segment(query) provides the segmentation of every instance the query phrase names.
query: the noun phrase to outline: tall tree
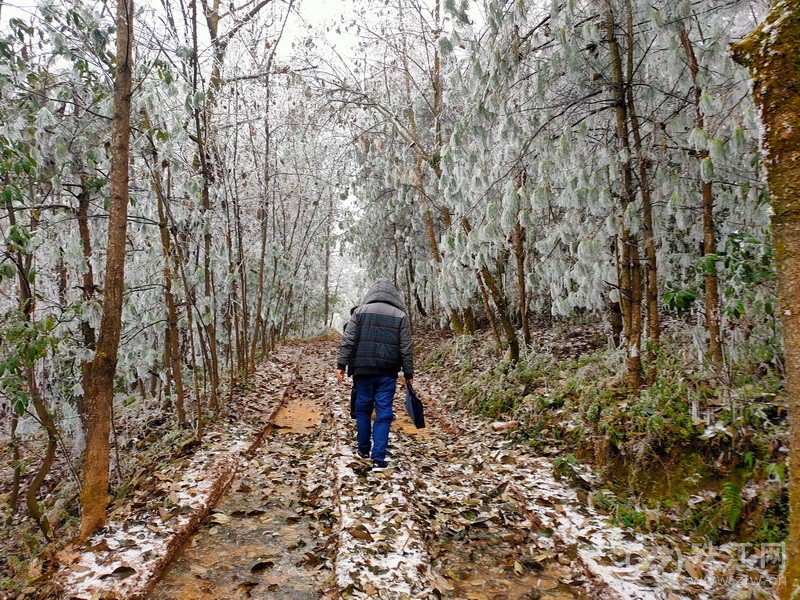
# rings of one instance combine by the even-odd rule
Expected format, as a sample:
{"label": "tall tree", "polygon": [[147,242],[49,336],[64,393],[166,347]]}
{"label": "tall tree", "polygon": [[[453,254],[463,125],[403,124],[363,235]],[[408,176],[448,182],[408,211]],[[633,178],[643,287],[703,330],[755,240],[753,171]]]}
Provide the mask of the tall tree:
{"label": "tall tree", "polygon": [[[699,176],[702,202],[703,226],[703,266],[705,273],[705,317],[708,336],[708,353],[711,363],[718,368],[722,365],[723,359],[720,319],[720,308],[716,253],[716,239],[714,223],[714,198],[710,177],[702,166],[703,161],[711,161],[709,149],[703,149],[696,155],[701,164]],[[702,103],[703,89],[697,80],[700,70],[693,44],[686,29],[680,31],[680,40],[685,53],[694,90],[693,99],[696,118],[696,128],[703,131],[706,126]]]}
{"label": "tall tree", "polygon": [[759,109],[763,127],[762,140],[766,176],[770,191],[771,217],[785,355],[786,389],[789,402],[791,425],[789,459],[789,529],[786,541],[787,561],[777,588],[782,599],[796,598],[800,588],[800,0],[780,0],[774,3],[766,19],[740,43],[733,46],[734,58],[749,69],[753,80],[753,96]]}
{"label": "tall tree", "polygon": [[108,222],[108,237],[103,304],[103,312],[96,352],[89,369],[90,378],[86,383],[87,434],[81,502],[82,509],[80,535],[86,537],[105,523],[109,475],[109,439],[114,391],[114,382],[121,329],[128,203],[129,197],[130,124],[131,116],[133,23],[133,0],[117,0],[116,15],[116,65],[114,83],[114,112],[112,124],[109,215]]}
{"label": "tall tree", "polygon": [[638,238],[625,221],[629,211],[636,210],[633,170],[631,163],[631,147],[629,133],[630,106],[626,100],[626,88],[632,84],[623,76],[622,56],[616,32],[617,26],[611,0],[606,0],[606,17],[605,24],[611,63],[611,84],[614,100],[617,140],[620,156],[620,163],[619,167],[623,177],[623,183],[620,195],[620,205],[622,220],[620,239],[619,285],[627,348],[627,377],[629,390],[636,393],[642,385],[642,364],[640,351],[642,328],[642,282]]}

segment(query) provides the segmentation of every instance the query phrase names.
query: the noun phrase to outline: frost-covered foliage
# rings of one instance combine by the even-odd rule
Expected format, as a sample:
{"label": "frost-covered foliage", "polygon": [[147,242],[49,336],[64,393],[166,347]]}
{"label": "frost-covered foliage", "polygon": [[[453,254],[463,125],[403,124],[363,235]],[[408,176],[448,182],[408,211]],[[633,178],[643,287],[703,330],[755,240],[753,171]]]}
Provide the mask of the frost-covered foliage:
{"label": "frost-covered foliage", "polygon": [[[500,318],[505,310],[519,325],[521,292],[526,311],[566,316],[582,310],[603,311],[624,299],[622,251],[627,235],[637,244],[635,260],[644,267],[649,239],[654,247],[660,309],[694,317],[699,348],[704,348],[705,280],[711,271],[719,280],[724,343],[754,333],[774,339],[772,312],[773,293],[767,195],[760,177],[757,122],[746,74],[729,56],[729,44],[751,29],[765,7],[760,3],[695,4],[682,0],[643,3],[636,0],[544,2],[529,0],[494,0],[484,3],[446,2],[439,17],[436,4],[402,0],[383,8],[384,30],[362,35],[367,51],[358,85],[343,77],[336,82],[337,99],[362,109],[351,111],[360,127],[358,195],[363,215],[357,237],[363,253],[376,265],[397,264],[396,271],[410,270],[431,281],[435,293],[424,298],[428,309],[444,308],[443,317],[487,303]],[[618,46],[625,110],[625,146],[617,122],[612,35]],[[704,251],[704,200],[701,182],[711,184],[713,249]],[[726,356],[736,359],[737,343],[726,344]],[[500,295],[492,294],[491,278],[497,278]],[[648,231],[647,211],[651,212],[652,232]]]}
{"label": "frost-covered foliage", "polygon": [[[169,2],[162,5],[140,4],[135,11],[129,215],[121,341],[116,370],[117,392],[158,397],[167,409],[185,404],[187,422],[198,423],[222,402],[220,379],[247,373],[277,339],[321,328],[336,305],[328,275],[338,232],[336,227],[348,164],[324,103],[311,95],[307,84],[275,52],[291,6],[277,1],[241,15],[219,17],[213,26],[198,13],[199,34],[192,29],[191,11],[204,7]],[[115,22],[104,3],[43,0],[30,13],[12,12],[0,35],[0,223],[4,240],[0,263],[0,392],[4,419],[11,423],[9,454],[14,473],[12,505],[30,474],[16,437],[39,431],[43,410],[67,433],[65,451],[79,458],[86,413],[83,403],[85,367],[94,355],[101,321],[106,251],[114,71]],[[213,52],[209,37],[224,36]],[[170,346],[171,320],[176,341]]]}

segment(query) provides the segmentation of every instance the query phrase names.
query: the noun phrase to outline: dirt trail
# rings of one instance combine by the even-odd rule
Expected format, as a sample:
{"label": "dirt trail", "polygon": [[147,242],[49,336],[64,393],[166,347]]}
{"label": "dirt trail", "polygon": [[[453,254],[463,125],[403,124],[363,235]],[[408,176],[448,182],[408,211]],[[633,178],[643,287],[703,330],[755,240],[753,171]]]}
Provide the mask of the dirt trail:
{"label": "dirt trail", "polygon": [[588,598],[581,575],[572,573],[569,560],[560,561],[548,537],[515,498],[508,482],[492,468],[491,447],[478,438],[454,436],[446,431],[431,412],[426,430],[416,430],[407,418],[398,389],[388,460],[391,468],[377,472],[354,454],[355,425],[347,409],[348,386],[337,383],[331,372],[334,342],[302,343],[299,376],[259,450],[242,470],[228,494],[182,551],[151,595],[155,599],[226,598],[316,598],[320,597],[391,598],[445,597],[450,598],[568,599]]}
{"label": "dirt trail", "polygon": [[434,568],[436,589],[446,594],[461,598],[566,599],[583,597],[574,584],[579,580],[570,573],[570,566],[551,562],[556,555],[539,542],[547,535],[532,520],[510,491],[507,482],[497,475],[488,461],[473,448],[474,440],[461,439],[442,430],[430,414],[428,420],[432,426],[425,435],[408,435],[413,427],[406,413],[400,412],[399,442],[413,472],[417,474],[420,493],[416,501],[429,526],[427,533],[428,549]]}
{"label": "dirt trail", "polygon": [[326,589],[331,590],[329,561],[325,559],[326,539],[332,525],[332,483],[328,469],[322,469],[332,441],[321,424],[324,407],[314,398],[315,368],[301,363],[298,375],[284,405],[275,417],[262,445],[232,484],[231,490],[175,560],[150,597],[154,599],[253,598],[318,598]]}

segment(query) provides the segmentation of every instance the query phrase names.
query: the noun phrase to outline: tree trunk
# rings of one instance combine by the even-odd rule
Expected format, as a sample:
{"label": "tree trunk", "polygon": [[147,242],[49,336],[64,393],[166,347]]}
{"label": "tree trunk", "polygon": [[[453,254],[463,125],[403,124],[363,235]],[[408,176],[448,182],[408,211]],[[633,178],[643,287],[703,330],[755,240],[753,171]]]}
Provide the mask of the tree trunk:
{"label": "tree trunk", "polygon": [[513,245],[517,269],[517,281],[519,301],[519,309],[521,320],[523,339],[525,346],[530,346],[532,340],[530,330],[524,266],[524,247],[525,231],[519,222],[515,226],[513,233]]}
{"label": "tree trunk", "polygon": [[623,330],[623,321],[619,302],[613,302],[610,300],[606,300],[606,313],[611,331],[612,342],[617,349],[620,345],[622,340]]}
{"label": "tree trunk", "polygon": [[[328,212],[326,218],[325,256],[324,263],[324,328],[327,329],[330,309],[330,270],[331,246],[330,241],[332,225],[333,211],[333,196],[330,195],[328,205]],[[409,309],[411,308],[409,304]]]}
{"label": "tree trunk", "polygon": [[175,384],[176,398],[176,409],[178,424],[183,425],[186,421],[185,415],[184,390],[182,375],[182,363],[178,341],[177,312],[174,296],[172,292],[172,283],[173,277],[171,265],[173,260],[172,256],[170,239],[164,205],[166,200],[162,191],[159,175],[154,172],[154,186],[156,190],[160,235],[164,260],[164,291],[167,310],[168,326],[166,334],[167,354],[169,361],[169,369]]}
{"label": "tree trunk", "polygon": [[[88,214],[90,194],[85,182],[85,176],[81,176],[81,189],[78,199],[77,221],[85,263],[85,270],[82,277],[82,295],[84,302],[92,302],[96,289],[91,260],[92,256],[91,237],[88,222]],[[87,319],[82,319],[80,326],[85,349],[94,351],[96,347],[96,332]],[[84,389],[84,393],[76,397],[76,406],[84,435],[87,428],[87,414]],[[90,362],[82,362],[80,366],[82,386],[86,387],[90,378]]]}
{"label": "tree trunk", "polygon": [[52,528],[46,515],[39,506],[38,493],[54,462],[57,448],[57,431],[52,417],[40,395],[35,378],[34,370],[31,366],[28,373],[29,391],[36,415],[47,434],[47,446],[43,460],[36,474],[26,490],[25,499],[29,514],[36,522],[44,535],[48,540],[52,538]]}
{"label": "tree trunk", "polygon": [[[176,248],[181,280],[184,290],[184,294],[187,300],[187,307],[186,311],[187,319],[187,323],[188,341],[190,349],[194,399],[195,403],[195,410],[197,417],[197,427],[196,436],[199,440],[202,435],[202,420],[200,417],[202,413],[202,394],[199,383],[198,376],[198,368],[194,335],[194,325],[193,310],[196,310],[196,300],[193,290],[189,285],[182,251],[176,239]],[[169,205],[164,206],[169,214]]]}
{"label": "tree trunk", "polygon": [[[433,98],[432,109],[434,121],[434,148],[433,155],[426,153],[418,145],[415,149],[417,153],[416,173],[418,180],[417,184],[420,201],[423,207],[423,217],[431,253],[439,271],[442,260],[439,249],[435,226],[428,199],[425,193],[422,165],[423,160],[429,160],[437,178],[441,178],[441,171],[439,163],[442,143],[441,126],[441,108],[442,100],[440,59],[438,49],[438,32],[434,41],[435,50],[433,67],[430,74],[433,91]],[[415,140],[419,139],[412,94],[408,55],[405,36],[402,36],[402,50],[406,96],[408,104],[408,112],[409,128]],[[451,328],[456,335],[462,335],[464,331],[464,325],[462,317],[458,309],[450,308],[450,320]],[[439,0],[437,0],[434,9],[434,18],[437,23],[437,32],[441,9]],[[449,228],[449,215],[445,210],[445,226]]]}
{"label": "tree trunk", "polygon": [[[718,368],[723,364],[723,349],[721,337],[719,288],[715,256],[716,252],[716,240],[713,215],[714,201],[711,182],[704,179],[701,173],[699,180],[701,191],[703,215],[703,251],[704,255],[703,266],[705,273],[705,301],[706,325],[708,336],[708,353],[711,363]],[[694,90],[695,126],[699,129],[705,129],[705,120],[701,105],[702,90],[698,83],[699,66],[693,46],[686,30],[681,29],[680,38],[687,60]],[[698,153],[699,164],[709,158],[709,151],[704,149]]]}
{"label": "tree trunk", "polygon": [[258,345],[259,335],[266,337],[266,328],[262,314],[264,291],[264,279],[266,251],[267,231],[267,212],[263,207],[259,207],[259,211],[261,234],[261,241],[258,274],[258,282],[256,306],[254,321],[254,329],[250,352],[250,360],[249,371],[255,370],[256,352]]}
{"label": "tree trunk", "polygon": [[[211,353],[211,359],[208,365],[211,388],[211,402],[215,410],[218,405],[217,391],[218,373],[218,361],[216,343],[216,329],[215,325],[216,313],[212,294],[213,286],[211,267],[211,251],[212,247],[211,228],[206,222],[203,238],[204,296],[207,323],[203,323]],[[205,139],[205,130],[201,123],[201,112],[199,106],[194,106],[194,120],[199,163],[202,182],[201,189],[201,203],[204,220],[210,219],[211,204],[209,187],[210,183],[211,173],[208,163],[208,158]],[[197,13],[196,0],[191,2],[192,12],[192,32],[193,44],[192,65],[193,69],[192,82],[192,88],[196,95],[199,77],[197,19]],[[212,85],[220,79],[216,70],[212,76]]]}
{"label": "tree trunk", "polygon": [[762,141],[765,171],[771,195],[772,225],[786,368],[786,391],[789,403],[791,428],[789,458],[789,529],[786,541],[786,564],[778,584],[779,595],[785,600],[800,591],[800,0],[780,0],[774,3],[765,21],[734,48],[734,59],[748,67],[753,78],[753,96],[758,107],[763,127]]}
{"label": "tree trunk", "polygon": [[58,284],[58,289],[59,307],[62,311],[66,308],[67,302],[68,276],[63,254],[63,246],[59,250],[56,268]]}
{"label": "tree trunk", "polygon": [[509,351],[509,356],[512,361],[518,361],[520,352],[519,343],[516,335],[516,331],[511,320],[509,307],[505,294],[501,288],[501,280],[492,276],[485,264],[481,270],[483,281],[487,288],[497,309],[498,318],[507,340]]}
{"label": "tree trunk", "polygon": [[501,338],[489,301],[488,293],[482,279],[480,271],[476,271],[476,277],[482,300],[484,309],[487,315],[492,333],[494,339],[499,352],[502,353],[503,349],[503,346]]}
{"label": "tree trunk", "polygon": [[606,18],[607,40],[611,57],[612,83],[612,91],[615,103],[616,132],[622,160],[619,165],[623,178],[623,184],[621,192],[620,274],[619,287],[627,349],[627,370],[628,390],[635,394],[642,386],[642,364],[640,352],[642,327],[641,304],[641,266],[639,260],[638,242],[625,223],[625,215],[635,200],[632,169],[630,163],[631,149],[629,137],[628,118],[625,87],[620,49],[615,33],[616,25],[612,9],[611,0],[606,0],[607,9]]}
{"label": "tree trunk", "polygon": [[268,226],[269,212],[269,189],[271,180],[269,171],[270,159],[271,128],[269,117],[269,109],[271,101],[271,92],[268,68],[265,75],[265,98],[264,121],[265,148],[264,171],[263,175],[264,183],[264,204],[259,207],[260,228],[261,238],[258,278],[258,289],[255,316],[254,330],[250,355],[250,370],[255,370],[255,358],[259,335],[262,335],[264,340],[268,339],[266,323],[262,315],[264,292],[264,281]]}
{"label": "tree trunk", "polygon": [[82,510],[80,536],[85,538],[105,523],[109,476],[109,438],[116,366],[121,327],[127,221],[130,137],[133,24],[133,0],[117,0],[116,25],[116,71],[114,83],[114,113],[112,125],[110,191],[107,256],[102,318],[95,356],[90,367],[90,378],[86,395],[88,416],[83,488],[81,496]]}
{"label": "tree trunk", "polygon": [[474,312],[471,306],[467,306],[462,312],[463,322],[463,328],[464,334],[469,335],[474,335],[476,331],[476,328]]}
{"label": "tree trunk", "polygon": [[21,456],[18,437],[16,432],[19,420],[19,415],[12,405],[10,408],[10,438],[9,445],[11,450],[12,464],[12,476],[11,489],[8,500],[8,505],[12,515],[16,513],[19,499],[19,495],[21,483]]}
{"label": "tree trunk", "polygon": [[634,146],[637,157],[637,165],[642,201],[643,228],[642,228],[645,258],[645,289],[644,308],[647,319],[647,334],[646,354],[648,365],[647,379],[649,384],[655,381],[656,371],[654,361],[660,338],[660,320],[658,298],[658,279],[657,258],[652,209],[652,201],[649,177],[649,165],[644,153],[640,127],[633,90],[633,83],[635,63],[633,52],[634,47],[633,30],[634,32],[633,12],[630,0],[626,0],[627,18],[627,85],[626,100]]}
{"label": "tree trunk", "polygon": [[[25,493],[25,502],[30,516],[38,525],[48,540],[52,538],[52,529],[38,502],[38,491],[53,466],[57,445],[57,433],[53,419],[41,398],[35,376],[34,364],[27,367],[27,383],[30,399],[39,420],[47,435],[47,446],[44,458]],[[17,251],[17,273],[19,288],[18,307],[27,322],[33,322],[35,298],[30,276],[33,256],[29,254],[23,258],[22,252]],[[21,478],[20,462],[15,463],[10,501],[11,509],[15,511],[18,500]],[[12,404],[12,429],[11,433],[12,455],[16,461],[20,459],[16,430],[18,419],[17,414]],[[8,213],[10,225],[15,227],[15,213],[8,204]],[[36,227],[37,217],[32,217],[31,231]]]}

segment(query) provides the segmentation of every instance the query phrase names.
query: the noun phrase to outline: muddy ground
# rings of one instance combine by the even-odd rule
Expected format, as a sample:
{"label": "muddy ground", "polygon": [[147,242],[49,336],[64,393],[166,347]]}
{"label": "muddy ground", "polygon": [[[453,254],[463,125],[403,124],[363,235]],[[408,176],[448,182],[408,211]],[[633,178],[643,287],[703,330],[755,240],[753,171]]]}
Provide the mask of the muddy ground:
{"label": "muddy ground", "polygon": [[550,530],[541,527],[514,495],[508,481],[492,467],[492,444],[476,435],[456,433],[432,411],[427,414],[427,429],[417,431],[404,411],[402,386],[398,386],[388,460],[390,468],[373,472],[369,462],[355,457],[355,422],[348,417],[349,384],[338,384],[331,372],[336,343],[319,341],[300,344],[299,372],[260,449],[240,471],[229,492],[184,547],[151,594],[152,599],[374,597],[521,598],[588,598],[587,577],[569,555],[553,547]]}

